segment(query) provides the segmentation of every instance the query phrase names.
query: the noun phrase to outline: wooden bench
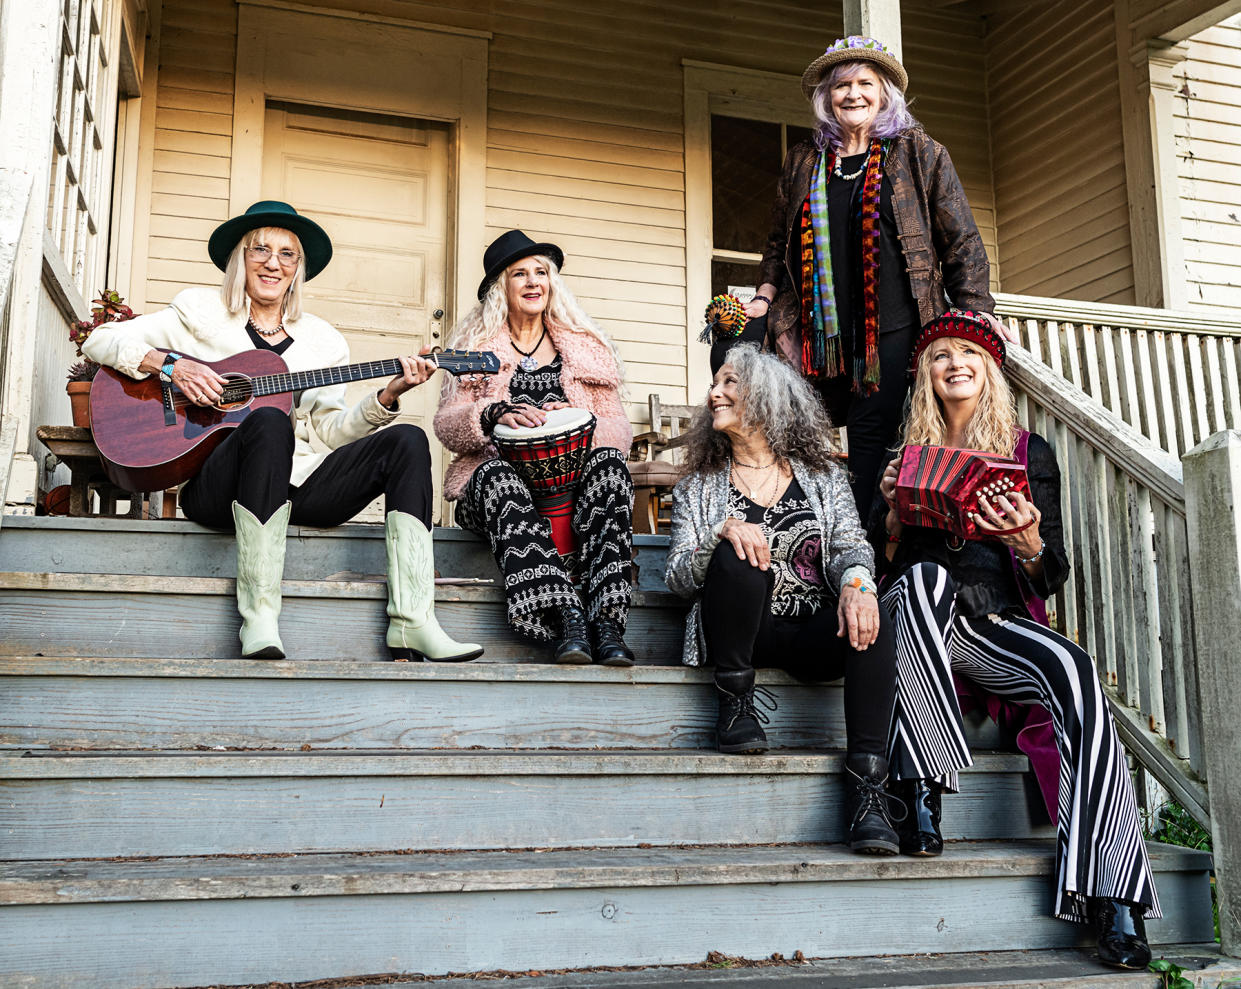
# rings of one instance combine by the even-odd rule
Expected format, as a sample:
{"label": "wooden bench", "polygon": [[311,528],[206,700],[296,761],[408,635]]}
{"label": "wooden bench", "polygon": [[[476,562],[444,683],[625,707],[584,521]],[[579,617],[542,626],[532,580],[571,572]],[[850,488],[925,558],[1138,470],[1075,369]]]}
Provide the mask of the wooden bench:
{"label": "wooden bench", "polygon": [[[648,399],[649,418],[647,430],[635,435],[628,465],[635,486],[634,531],[638,533],[658,533],[662,524],[665,532],[670,522],[670,500],[672,489],[683,475],[683,454],[680,450],[688,440],[687,427],[699,406],[663,404],[657,394],[649,394]],[[669,432],[663,432],[666,420]],[[666,452],[670,459],[660,459]]]}
{"label": "wooden bench", "polygon": [[[54,456],[69,469],[71,474],[68,511],[69,517],[102,516],[116,516],[117,501],[127,501],[130,507],[123,517],[135,518],[154,517],[172,519],[176,517],[177,488],[162,492],[160,514],[156,516],[151,505],[151,493],[126,491],[113,485],[106,476],[100,456],[89,428],[45,425],[37,428],[36,435]],[[92,493],[99,498],[99,511],[93,511]]]}

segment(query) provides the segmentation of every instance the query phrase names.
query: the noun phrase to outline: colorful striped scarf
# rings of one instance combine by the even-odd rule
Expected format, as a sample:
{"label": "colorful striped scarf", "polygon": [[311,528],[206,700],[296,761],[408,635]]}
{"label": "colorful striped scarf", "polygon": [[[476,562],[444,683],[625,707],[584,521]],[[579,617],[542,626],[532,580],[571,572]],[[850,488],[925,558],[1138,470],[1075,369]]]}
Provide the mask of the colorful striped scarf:
{"label": "colorful striped scarf", "polygon": [[[840,328],[837,316],[831,256],[827,190],[836,162],[836,151],[823,151],[813,177],[803,217],[802,257],[803,263],[803,332],[802,371],[812,379],[837,377],[845,371]],[[871,394],[879,388],[878,340],[879,310],[878,297],[880,244],[880,198],[882,183],[882,167],[889,141],[871,140],[859,202],[860,218],[864,342],[853,341],[854,361],[853,390],[859,394]]]}

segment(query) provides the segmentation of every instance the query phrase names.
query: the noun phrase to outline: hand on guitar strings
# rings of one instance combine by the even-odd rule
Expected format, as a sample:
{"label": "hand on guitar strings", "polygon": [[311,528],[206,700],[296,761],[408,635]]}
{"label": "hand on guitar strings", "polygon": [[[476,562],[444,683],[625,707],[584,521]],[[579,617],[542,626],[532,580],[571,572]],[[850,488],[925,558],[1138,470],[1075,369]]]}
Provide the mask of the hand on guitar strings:
{"label": "hand on guitar strings", "polygon": [[1018,490],[1007,494],[993,497],[980,496],[978,503],[983,512],[974,514],[974,519],[980,531],[993,536],[1006,546],[1015,551],[1019,557],[1032,557],[1040,551],[1043,541],[1039,534],[1040,510]]}
{"label": "hand on guitar strings", "polygon": [[396,406],[400,395],[428,380],[438,368],[434,362],[425,358],[431,353],[431,347],[423,346],[418,355],[402,356],[398,358],[404,372],[393,377],[378,394],[378,399],[385,407],[392,408]]}
{"label": "hand on guitar strings", "polygon": [[184,357],[176,361],[171,374],[173,385],[180,390],[189,403],[199,406],[213,406],[220,400],[227,380],[210,368],[191,359]]}

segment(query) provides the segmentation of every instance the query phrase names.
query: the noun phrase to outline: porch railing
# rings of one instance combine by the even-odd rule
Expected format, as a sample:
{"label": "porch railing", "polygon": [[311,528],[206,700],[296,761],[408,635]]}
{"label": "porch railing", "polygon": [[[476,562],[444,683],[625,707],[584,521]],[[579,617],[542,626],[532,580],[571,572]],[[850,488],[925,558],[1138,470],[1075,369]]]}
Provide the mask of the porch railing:
{"label": "porch railing", "polygon": [[1104,305],[1003,294],[997,296],[997,314],[1020,333],[1022,344],[1031,355],[1076,386],[1158,446],[1178,457],[1217,431],[1241,428],[1241,320],[1228,320],[1187,313],[1137,307]]}
{"label": "porch railing", "polygon": [[1122,741],[1143,767],[1201,823],[1209,822],[1193,621],[1185,495],[1180,461],[1060,374],[1049,374],[1042,360],[1013,347],[1010,368],[1022,421],[1054,445],[1061,470],[1064,537],[1074,567],[1070,580],[1051,604],[1053,626],[1093,655],[1113,707]]}

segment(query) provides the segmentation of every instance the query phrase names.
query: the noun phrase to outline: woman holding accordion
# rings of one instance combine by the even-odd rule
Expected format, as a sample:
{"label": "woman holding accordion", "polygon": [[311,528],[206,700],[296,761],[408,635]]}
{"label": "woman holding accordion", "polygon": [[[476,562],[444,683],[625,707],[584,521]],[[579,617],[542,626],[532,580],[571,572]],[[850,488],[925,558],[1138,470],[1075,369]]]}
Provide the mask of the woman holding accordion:
{"label": "woman holding accordion", "polygon": [[[633,488],[626,462],[633,431],[621,401],[622,364],[613,344],[587,315],[560,277],[565,255],[554,243],[536,243],[517,229],[499,236],[484,253],[485,275],[478,289],[479,302],[452,331],[450,347],[495,352],[502,365],[498,375],[479,380],[455,380],[445,385],[434,421],[435,434],[456,455],[445,476],[445,497],[457,502],[457,523],[488,539],[504,581],[509,624],[519,633],[539,642],[553,643],[556,662],[629,666],[635,659],[623,637],[630,604],[631,543]],[[546,433],[550,413],[576,409],[594,416],[593,440],[578,479],[569,523],[578,545],[575,556],[561,557],[548,522],[538,511],[526,478],[496,449],[496,430],[512,435]],[[580,574],[581,595],[573,579]]]}
{"label": "woman holding accordion", "polygon": [[[939,529],[901,524],[894,499],[900,458],[887,465],[869,527],[883,573],[893,581],[881,598],[896,626],[899,702],[939,736],[933,746],[896,747],[891,770],[909,811],[901,850],[916,855],[940,854],[940,790],[956,791],[956,772],[971,763],[954,684],[955,675],[1012,704],[1042,706],[1050,714],[1059,760],[1057,817],[1056,917],[1094,923],[1101,961],[1124,968],[1145,968],[1150,958],[1143,918],[1161,916],[1125,758],[1092,658],[1080,647],[1047,627],[1043,602],[1062,587],[1070,570],[1062,536],[1059,471],[1053,451],[1042,437],[1019,429],[1012,394],[1002,372],[1006,347],[990,320],[971,311],[950,310],[924,327],[914,344],[913,363],[916,374],[903,444],[980,450],[1026,461],[1030,494],[982,495],[972,519],[983,538],[965,540]],[[904,695],[906,686],[930,679],[939,687],[918,697]]]}

